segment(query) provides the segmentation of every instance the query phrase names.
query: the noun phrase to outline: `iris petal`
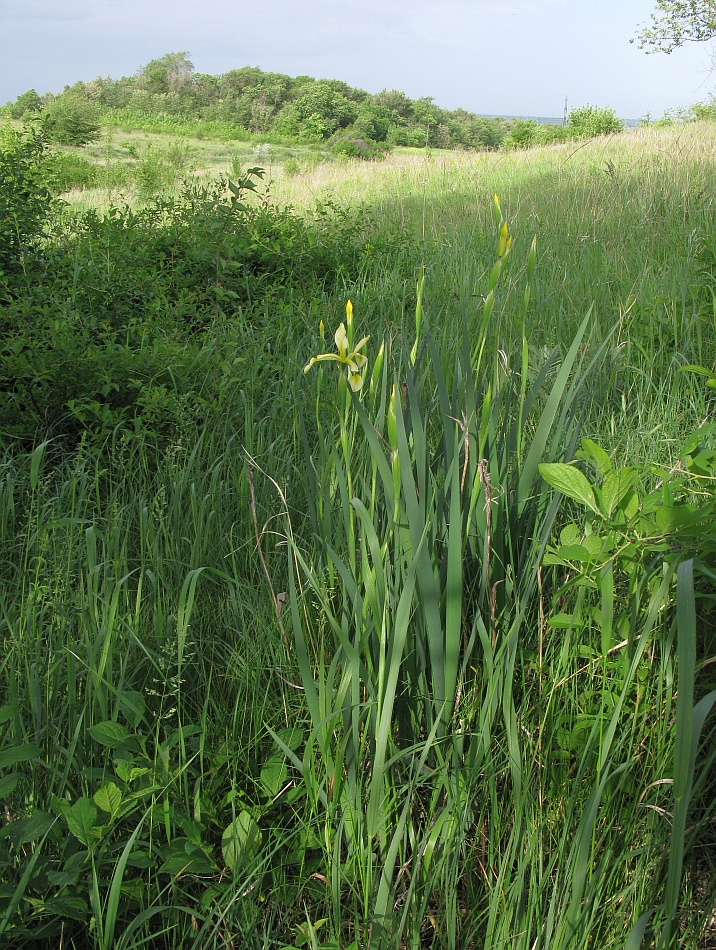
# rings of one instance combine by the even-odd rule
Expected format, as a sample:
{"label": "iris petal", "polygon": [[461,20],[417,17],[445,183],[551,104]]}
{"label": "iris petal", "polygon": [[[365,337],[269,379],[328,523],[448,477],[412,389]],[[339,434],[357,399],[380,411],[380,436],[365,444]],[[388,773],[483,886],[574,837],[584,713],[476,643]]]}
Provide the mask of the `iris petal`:
{"label": "iris petal", "polygon": [[345,359],[348,352],[348,339],[344,323],[341,323],[338,328],[335,334],[335,341],[341,360]]}
{"label": "iris petal", "polygon": [[363,385],[363,377],[360,373],[354,372],[349,372],[348,378],[351,389],[355,392],[359,391]]}

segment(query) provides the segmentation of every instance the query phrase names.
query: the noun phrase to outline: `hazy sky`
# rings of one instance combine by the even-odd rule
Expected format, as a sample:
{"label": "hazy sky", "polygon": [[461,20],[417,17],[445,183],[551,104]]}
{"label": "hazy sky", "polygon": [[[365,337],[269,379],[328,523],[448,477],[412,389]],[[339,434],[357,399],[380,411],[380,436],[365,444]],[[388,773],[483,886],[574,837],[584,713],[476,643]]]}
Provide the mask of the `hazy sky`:
{"label": "hazy sky", "polygon": [[413,98],[431,95],[439,105],[487,114],[561,116],[566,95],[570,105],[611,105],[622,118],[635,118],[704,100],[716,85],[716,73],[711,74],[713,45],[695,44],[669,55],[647,55],[628,42],[653,10],[653,0],[261,0],[249,3],[241,0],[0,0],[0,104],[29,89],[58,92],[74,81],[133,74],[148,61],[169,52],[187,50],[198,72],[217,73],[248,65],[288,74],[340,79],[365,90],[400,89]]}

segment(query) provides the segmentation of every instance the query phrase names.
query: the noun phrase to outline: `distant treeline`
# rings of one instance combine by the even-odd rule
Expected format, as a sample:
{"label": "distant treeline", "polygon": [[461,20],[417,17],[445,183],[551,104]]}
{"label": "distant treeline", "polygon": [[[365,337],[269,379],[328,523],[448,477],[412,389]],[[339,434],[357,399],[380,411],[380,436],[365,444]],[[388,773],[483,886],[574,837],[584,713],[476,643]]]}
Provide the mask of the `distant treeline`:
{"label": "distant treeline", "polygon": [[125,129],[193,135],[229,140],[256,140],[330,144],[340,150],[342,145],[359,145],[346,153],[375,158],[391,146],[474,149],[479,150],[516,149],[622,131],[624,124],[611,109],[587,105],[570,111],[566,125],[541,123],[536,120],[480,116],[461,108],[450,111],[437,106],[430,96],[413,100],[398,89],[371,94],[338,80],[295,77],[251,67],[236,68],[218,76],[196,72],[187,52],[168,53],[141,68],[136,75],[119,79],[100,78],[67,86],[61,94],[41,96],[32,88],[8,106],[14,119],[44,112],[55,140],[63,144],[81,144],[98,136],[101,125],[112,125]]}
{"label": "distant treeline", "polygon": [[[85,125],[114,124],[118,126],[189,134],[196,131],[226,139],[251,139],[257,136],[310,143],[356,139],[384,147],[390,145],[491,150],[504,145],[514,127],[522,139],[525,134],[518,121],[476,115],[463,109],[450,111],[437,106],[430,97],[413,100],[397,89],[371,94],[337,80],[315,79],[309,76],[292,77],[251,67],[236,68],[218,76],[196,72],[186,52],[169,53],[145,65],[136,75],[119,79],[101,78],[68,86],[58,97],[48,94],[42,98],[34,89],[22,94],[10,108],[15,119],[44,109],[62,125],[69,111],[82,113]],[[543,128],[542,137],[560,131],[560,125]]]}

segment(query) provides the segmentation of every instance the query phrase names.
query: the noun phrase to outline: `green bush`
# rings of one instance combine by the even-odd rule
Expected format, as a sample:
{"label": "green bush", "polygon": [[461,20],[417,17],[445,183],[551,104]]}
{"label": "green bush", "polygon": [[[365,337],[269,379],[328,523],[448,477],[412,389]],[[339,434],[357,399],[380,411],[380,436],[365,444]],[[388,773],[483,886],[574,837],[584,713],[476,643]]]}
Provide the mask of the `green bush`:
{"label": "green bush", "polygon": [[690,108],[694,119],[703,121],[716,122],[716,97],[712,94],[707,102],[703,103],[696,103]]}
{"label": "green bush", "polygon": [[624,121],[618,118],[614,110],[608,107],[598,107],[587,104],[587,105],[573,109],[569,113],[567,119],[567,128],[571,138],[589,138],[604,135],[616,134],[624,129]]}
{"label": "green bush", "polygon": [[347,137],[342,137],[334,141],[330,148],[332,154],[338,158],[352,158],[375,161],[384,158],[388,150],[386,146],[382,144],[361,138]]}
{"label": "green bush", "polygon": [[134,170],[134,177],[139,197],[145,201],[177,187],[185,176],[189,174],[192,169],[190,152],[186,143],[179,141],[169,147],[163,148],[150,145],[139,155]]}
{"label": "green bush", "polygon": [[387,136],[387,142],[389,145],[418,148],[424,147],[426,142],[426,133],[424,129],[405,126],[393,125],[390,129]]}
{"label": "green bush", "polygon": [[[227,203],[222,194],[231,187],[240,193],[252,184],[250,176],[236,184],[221,183],[214,192],[193,190],[178,200],[155,200],[139,211],[113,208],[103,217],[91,211],[76,219],[68,234],[48,251],[48,256],[20,299],[12,301],[0,312],[0,332],[5,342],[0,358],[0,413],[3,431],[23,440],[48,431],[74,439],[84,428],[103,431],[141,419],[166,434],[187,418],[198,419],[211,408],[200,394],[222,384],[217,367],[216,328],[221,325],[232,339],[234,320],[243,326],[253,312],[276,313],[305,306],[351,274],[360,272],[367,242],[365,218],[346,214],[326,203],[305,218],[288,209]],[[262,319],[260,332],[273,337],[272,323]],[[376,253],[375,238],[369,253]]]}
{"label": "green bush", "polygon": [[52,159],[52,166],[51,180],[53,190],[57,193],[61,193],[76,189],[90,188],[100,184],[102,169],[79,155],[72,153],[56,153]]}
{"label": "green bush", "polygon": [[44,135],[40,128],[28,128],[21,132],[14,129],[8,121],[0,130],[0,280],[22,270],[26,253],[35,246],[43,230],[44,224],[51,208],[51,196],[48,187],[48,166]]}
{"label": "green bush", "polygon": [[284,174],[288,177],[296,177],[301,171],[301,166],[296,158],[290,157],[283,164]]}
{"label": "green bush", "polygon": [[80,146],[96,140],[100,136],[101,127],[100,112],[98,106],[90,100],[81,96],[67,93],[59,96],[51,100],[47,108],[51,139],[59,144]]}
{"label": "green bush", "polygon": [[533,119],[524,119],[520,118],[513,121],[507,135],[503,141],[502,146],[504,150],[509,151],[529,148],[536,144],[537,140],[539,127],[537,121]]}

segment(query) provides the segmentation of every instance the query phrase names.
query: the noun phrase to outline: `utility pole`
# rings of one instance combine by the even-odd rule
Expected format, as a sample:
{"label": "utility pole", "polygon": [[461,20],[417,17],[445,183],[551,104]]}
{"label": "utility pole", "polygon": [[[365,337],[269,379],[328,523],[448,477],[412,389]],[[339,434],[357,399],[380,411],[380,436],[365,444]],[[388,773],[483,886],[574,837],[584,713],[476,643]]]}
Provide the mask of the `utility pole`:
{"label": "utility pole", "polygon": [[568,98],[569,97],[565,96],[564,115],[563,122],[563,126],[566,127],[567,126],[568,108]]}

